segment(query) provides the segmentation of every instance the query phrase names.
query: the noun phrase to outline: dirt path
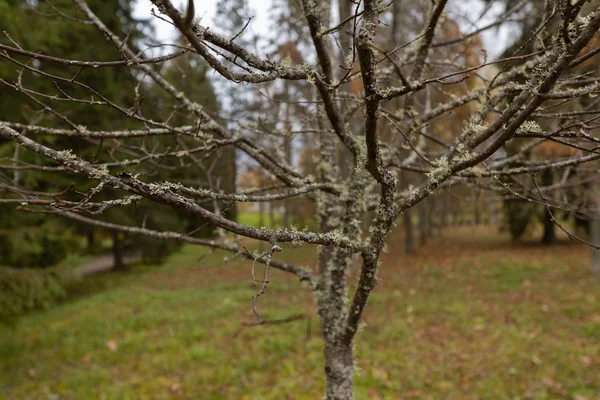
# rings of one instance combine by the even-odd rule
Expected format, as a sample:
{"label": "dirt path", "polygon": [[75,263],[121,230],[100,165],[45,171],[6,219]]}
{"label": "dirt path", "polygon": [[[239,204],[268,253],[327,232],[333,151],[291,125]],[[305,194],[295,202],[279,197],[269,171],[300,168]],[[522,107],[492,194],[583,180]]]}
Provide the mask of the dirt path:
{"label": "dirt path", "polygon": [[[112,269],[113,265],[113,258],[112,254],[106,254],[97,256],[85,265],[77,268],[77,271],[81,277],[97,273],[108,271]],[[136,261],[140,259],[140,254],[132,254],[124,257],[124,262],[126,265],[132,262]]]}

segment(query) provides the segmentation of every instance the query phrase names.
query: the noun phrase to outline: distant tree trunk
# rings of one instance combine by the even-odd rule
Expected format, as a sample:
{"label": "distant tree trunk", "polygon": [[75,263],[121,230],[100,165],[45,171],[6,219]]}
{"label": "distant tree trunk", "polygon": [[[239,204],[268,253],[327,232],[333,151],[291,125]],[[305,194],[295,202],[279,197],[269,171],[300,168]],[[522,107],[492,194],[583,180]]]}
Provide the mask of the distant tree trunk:
{"label": "distant tree trunk", "polygon": [[[597,216],[595,220],[591,221],[590,232],[590,241],[596,246],[600,246],[600,216]],[[593,274],[600,277],[600,250],[592,248],[592,262],[591,269]]]}
{"label": "distant tree trunk", "polygon": [[497,221],[496,200],[492,195],[488,203],[488,212],[489,216],[488,220],[490,225],[494,226],[497,225]]}
{"label": "distant tree trunk", "polygon": [[478,205],[479,197],[478,193],[476,189],[472,189],[472,214],[471,225],[476,226],[480,224],[480,211]]}
{"label": "distant tree trunk", "polygon": [[544,224],[544,233],[542,239],[542,243],[549,245],[555,243],[556,239],[554,224],[552,221],[550,213],[546,206],[544,209],[543,226]]}
{"label": "distant tree trunk", "polygon": [[[592,185],[592,218],[590,222],[590,242],[596,246],[600,246],[600,184],[596,184]],[[592,248],[592,254],[591,271],[596,276],[600,276],[600,250]]]}
{"label": "distant tree trunk", "polygon": [[[290,203],[286,200],[284,200],[283,207],[284,207],[283,211],[284,211],[282,220],[283,219],[282,223],[284,227],[286,227],[290,226],[289,204]],[[297,224],[296,219],[294,219],[295,222],[293,223]]]}
{"label": "distant tree trunk", "polygon": [[442,236],[443,234],[444,229],[448,226],[449,222],[450,204],[450,198],[444,198],[446,199],[442,199],[442,201],[439,219],[439,235]]}
{"label": "distant tree trunk", "polygon": [[113,265],[113,270],[118,271],[124,271],[127,269],[123,258],[123,244],[122,240],[118,231],[112,231],[112,243]]}
{"label": "distant tree trunk", "polygon": [[[259,201],[259,216],[258,227],[262,229],[265,225],[264,220],[264,208],[266,203],[261,201],[260,203]],[[259,250],[261,253],[264,249],[264,245],[263,241],[259,241]]]}
{"label": "distant tree trunk", "polygon": [[274,229],[275,227],[274,206],[274,202],[272,201],[270,202],[269,203],[269,221],[270,229]]}
{"label": "distant tree trunk", "polygon": [[[292,139],[290,135],[284,136],[284,150],[287,164],[292,165]],[[283,226],[286,227],[290,226],[289,215],[289,202],[287,199],[283,201]],[[291,114],[290,112],[291,104],[286,102],[285,107],[285,116],[286,128],[289,128],[291,131]],[[285,98],[289,100],[291,98],[289,85],[289,81],[284,81],[285,93]]]}
{"label": "distant tree trunk", "polygon": [[[544,231],[542,239],[542,243],[547,245],[555,243],[556,239],[555,229],[555,225],[552,220],[552,216],[548,207],[544,207],[543,221]],[[542,174],[542,186],[551,186],[553,183],[553,174],[551,169],[546,169]]]}
{"label": "distant tree trunk", "polygon": [[502,208],[502,206],[500,206],[500,207],[496,209],[496,223],[498,227],[502,227],[504,223],[504,214]]}
{"label": "distant tree trunk", "polygon": [[[282,222],[284,227],[289,227],[290,225],[290,221],[289,202],[287,199],[283,201],[283,220]],[[297,223],[295,218],[293,223]]]}
{"label": "distant tree trunk", "polygon": [[[413,222],[412,219],[413,212],[413,208],[408,208],[410,209],[405,210],[402,215],[404,228],[405,238],[405,254],[414,254],[416,250],[415,243]],[[406,187],[408,183],[407,180],[406,172],[401,170],[399,176],[399,187]]]}
{"label": "distant tree trunk", "polygon": [[419,225],[420,239],[420,243],[421,245],[425,245],[427,241],[427,211],[426,204],[425,202],[421,202],[419,206]]}
{"label": "distant tree trunk", "polygon": [[86,233],[86,243],[87,251],[93,251],[96,243],[95,238],[95,233],[94,229],[88,229]]}
{"label": "distant tree trunk", "polygon": [[434,215],[436,211],[436,203],[434,197],[431,197],[427,208],[427,235],[428,237],[432,237],[436,235],[436,230],[437,226],[436,221],[434,217]]}
{"label": "distant tree trunk", "polygon": [[455,204],[452,209],[452,221],[451,221],[453,226],[458,226],[460,222],[459,220],[460,210],[460,204],[457,205]]}
{"label": "distant tree trunk", "polygon": [[412,214],[412,209],[406,209],[403,214],[403,219],[405,231],[405,250],[406,254],[415,254],[414,232],[411,214]]}

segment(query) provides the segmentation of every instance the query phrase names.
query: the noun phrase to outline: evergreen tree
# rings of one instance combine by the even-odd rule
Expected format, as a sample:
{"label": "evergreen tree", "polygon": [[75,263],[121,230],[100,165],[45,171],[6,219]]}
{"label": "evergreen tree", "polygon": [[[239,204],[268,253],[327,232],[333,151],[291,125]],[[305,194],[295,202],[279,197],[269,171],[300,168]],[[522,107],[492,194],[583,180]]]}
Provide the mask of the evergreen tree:
{"label": "evergreen tree", "polygon": [[[145,127],[131,118],[124,118],[122,112],[109,106],[92,106],[85,101],[101,99],[80,85],[56,82],[26,70],[19,76],[20,67],[4,57],[0,59],[0,76],[6,84],[0,87],[0,119],[27,124],[32,121],[40,125],[99,130],[113,130]],[[121,234],[110,233],[86,224],[35,214],[20,214],[10,206],[0,206],[0,243],[4,249],[0,263],[15,266],[45,266],[54,264],[66,255],[78,237],[86,236],[88,251],[94,251],[102,236],[112,238],[116,267],[124,266],[122,258],[124,250],[140,249],[145,261],[157,262],[177,247],[176,243],[148,240],[132,240]],[[68,0],[53,1],[51,8],[46,2],[10,1],[0,5],[0,25],[7,28],[10,37],[1,41],[12,46],[16,43],[24,49],[71,60],[115,61],[122,58],[117,46],[89,24],[82,23],[85,19]],[[77,75],[77,82],[90,87],[122,109],[137,110],[139,114],[183,124],[193,124],[197,122],[167,104],[162,88],[144,81],[134,68],[66,68],[61,64],[36,60],[32,65],[47,73],[69,79]],[[126,172],[145,175],[150,181],[179,180],[230,192],[235,190],[235,152],[231,145],[209,154],[194,153],[184,161],[198,163],[198,168],[175,168],[183,161],[178,157],[164,157],[128,167]],[[212,228],[196,226],[180,213],[142,200],[125,207],[109,208],[99,218],[159,229],[187,232],[195,231],[197,235],[212,235]],[[167,78],[210,112],[218,113],[219,105],[200,59],[189,54],[164,64]],[[140,149],[139,139],[113,140],[82,140],[73,138],[46,136],[41,142],[53,147],[70,149],[76,155],[102,164],[131,158],[130,146]],[[131,47],[140,50],[149,28],[132,17],[132,1],[118,0],[86,2],[112,32],[127,40]],[[95,184],[88,180],[74,179],[73,175],[65,173],[51,180],[44,179],[44,172],[37,170],[8,170],[1,178],[9,187],[11,182],[35,191],[57,192],[74,183],[74,187],[61,198],[75,200],[75,193],[92,193]],[[159,155],[173,150],[198,147],[198,142],[190,138],[169,136],[151,138],[141,146]],[[10,157],[27,164],[44,163],[37,155],[20,149],[13,143],[0,143],[0,157]],[[230,218],[235,218],[235,207],[228,204],[211,202],[203,205],[210,209],[218,208]],[[116,190],[103,188],[90,199],[96,202],[117,198]],[[80,102],[55,100],[34,93],[41,93],[84,100]],[[30,96],[10,86],[20,78],[23,87],[29,90]],[[32,61],[26,57],[19,57],[17,61],[26,64]],[[32,24],[43,29],[27,30],[27,26]],[[45,105],[51,106],[56,113],[44,111]],[[64,115],[68,120],[57,119],[56,114]]]}
{"label": "evergreen tree", "polygon": [[[77,21],[82,15],[73,15],[72,2],[64,0],[53,1],[51,6],[45,2],[36,2],[11,0],[0,5],[0,24],[10,36],[1,40],[8,45],[15,44],[27,50],[71,59],[105,61],[120,59],[119,51],[114,45],[98,34],[94,27]],[[75,85],[68,85],[40,77],[4,57],[0,62],[0,76],[5,84],[1,87],[0,106],[0,119],[24,123],[35,121],[41,124],[57,124],[55,113],[43,111],[46,105],[67,117],[71,125],[88,126],[98,129],[113,129],[124,125],[117,111],[104,107],[100,110],[92,109],[82,102],[56,101],[35,93],[51,94],[63,99],[67,96],[79,99],[90,99],[90,93]],[[73,236],[63,229],[67,221],[35,215],[18,216],[13,209],[2,209],[3,217],[0,223],[0,240],[5,246],[0,264],[24,266],[44,266],[54,264],[67,253],[66,247],[72,247]],[[128,104],[132,102],[130,89],[133,82],[130,72],[124,69],[87,68],[79,72],[77,81],[94,88],[118,104]],[[132,17],[131,2],[119,0],[102,1],[92,0],[89,5],[99,12],[109,28],[124,34],[130,32],[132,42],[142,38],[141,26]],[[74,177],[67,173],[51,181],[43,179],[44,172],[25,169],[8,172],[4,179],[32,190],[48,192],[60,191],[73,182]],[[47,136],[41,142],[54,146],[70,148],[76,154],[98,152],[98,162],[108,159],[100,150],[102,145],[68,138]],[[63,65],[37,60],[33,63],[26,57],[14,57],[16,61],[64,78],[71,78],[78,73],[77,69],[65,69]],[[0,156],[15,158],[20,162],[28,164],[41,161],[38,156],[20,149],[9,143],[0,143]],[[74,229],[93,237],[90,227],[69,223]],[[76,181],[75,191],[86,191],[90,189],[90,182]],[[31,92],[29,96],[14,89],[18,79],[21,86]],[[58,13],[63,13],[72,19],[66,19]],[[29,29],[33,25],[37,29]]]}

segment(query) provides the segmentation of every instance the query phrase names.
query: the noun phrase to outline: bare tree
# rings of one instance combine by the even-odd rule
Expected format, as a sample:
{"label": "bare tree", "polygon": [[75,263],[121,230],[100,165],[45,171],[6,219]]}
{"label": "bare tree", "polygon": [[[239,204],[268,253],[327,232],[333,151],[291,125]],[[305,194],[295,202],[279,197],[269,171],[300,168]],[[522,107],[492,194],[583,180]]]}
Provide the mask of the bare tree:
{"label": "bare tree", "polygon": [[[525,0],[485,24],[478,24],[447,39],[442,34],[448,20],[447,1],[415,2],[417,19],[405,3],[370,0],[351,2],[349,15],[332,23],[330,1],[301,0],[306,32],[313,42],[304,59],[315,61],[296,64],[289,58],[273,61],[236,44],[236,37],[223,37],[194,18],[193,0],[182,14],[170,0],[153,0],[157,17],[172,23],[188,42],[171,53],[151,59],[133,51],[126,33],[111,32],[83,0],[74,0],[73,18],[94,26],[116,46],[122,58],[111,62],[63,59],[22,48],[18,43],[0,44],[2,61],[14,63],[18,73],[13,82],[2,82],[32,99],[55,126],[0,121],[0,137],[54,162],[55,166],[23,162],[18,153],[1,161],[3,193],[10,193],[0,203],[13,204],[28,212],[48,212],[117,231],[183,241],[229,251],[251,260],[252,278],[261,284],[252,304],[257,324],[270,323],[260,315],[259,299],[269,284],[268,268],[281,269],[308,283],[314,292],[325,346],[326,399],[353,399],[354,341],[370,294],[378,284],[377,271],[389,232],[402,215],[438,191],[462,185],[504,193],[547,205],[550,215],[557,208],[592,214],[560,195],[571,183],[597,180],[600,139],[597,135],[598,101],[589,102],[582,111],[553,113],[558,105],[597,95],[600,90],[595,70],[584,72],[577,68],[600,52],[600,47],[589,46],[600,28],[600,9],[588,10],[585,1],[548,1],[544,16],[527,41],[536,43],[534,52],[523,54],[519,48],[512,57],[489,61],[484,51],[469,60],[466,54],[481,33],[510,23],[529,11]],[[213,71],[231,82],[257,87],[275,81],[302,82],[313,90],[297,91],[293,129],[315,148],[316,174],[302,174],[281,146],[289,126],[264,130],[260,119],[228,126],[188,97],[162,74],[159,65],[190,51],[201,56]],[[279,183],[238,193],[226,193],[216,187],[194,187],[178,182],[151,182],[144,174],[116,173],[131,166],[158,165],[157,159],[181,158],[180,168],[196,168],[195,155],[214,152],[232,145]],[[102,89],[79,83],[78,76],[88,68],[129,68],[138,87],[149,82],[164,89],[178,109],[193,118],[193,124],[178,126],[145,112],[137,91],[134,104],[119,104],[102,95]],[[210,211],[202,205],[215,200],[230,202],[269,202],[303,196],[316,204],[319,230],[307,231],[287,227],[278,230],[254,228],[225,218],[219,210]],[[105,222],[96,217],[106,209],[144,200],[164,204],[185,212],[202,224],[212,224],[235,235],[222,235],[212,241],[187,234]],[[77,201],[63,199],[60,193],[33,193],[22,188],[10,176],[30,169],[44,171],[51,180],[54,173],[67,172],[98,182],[96,186]],[[101,132],[76,124],[52,107],[55,102],[85,103],[90,107],[110,107],[138,124],[140,128]],[[42,137],[65,136],[102,145],[103,140],[116,141],[122,155],[110,163],[97,163],[66,148],[55,148]],[[281,243],[304,243],[317,246],[318,266],[313,270],[277,261]],[[404,13],[419,30],[401,41],[391,40],[386,23],[393,8],[395,15]],[[575,150],[567,156],[528,158],[530,153],[548,141]],[[29,72],[54,82],[54,92],[31,91],[19,77]],[[240,236],[270,243],[270,249],[261,254],[249,252],[236,239]],[[145,140],[155,136],[172,138],[172,149],[158,153],[146,147]],[[355,256],[362,260],[357,286],[350,294],[346,277]],[[566,179],[546,187],[536,176],[551,171],[569,171]],[[94,201],[94,196],[108,187],[123,195],[108,201]],[[64,75],[47,74],[42,65],[49,63],[64,65]],[[68,94],[70,86],[87,90],[91,97],[77,99]],[[537,119],[556,118],[558,128],[543,130]],[[266,264],[262,277],[254,273],[257,261]],[[399,175],[411,177],[404,189],[397,185]],[[467,110],[468,118],[464,123],[454,117],[461,110]],[[517,148],[509,153],[503,150],[508,141]],[[338,36],[344,44],[342,51],[335,45]],[[197,147],[182,146],[182,137]],[[363,230],[363,219],[368,218],[368,229]],[[41,61],[39,69],[31,60]]]}

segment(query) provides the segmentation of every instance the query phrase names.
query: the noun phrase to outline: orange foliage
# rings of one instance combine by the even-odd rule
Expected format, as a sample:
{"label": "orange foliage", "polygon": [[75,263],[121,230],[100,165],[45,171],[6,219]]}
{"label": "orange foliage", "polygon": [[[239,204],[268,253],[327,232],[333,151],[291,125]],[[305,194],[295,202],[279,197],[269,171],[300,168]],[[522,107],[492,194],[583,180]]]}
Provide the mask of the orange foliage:
{"label": "orange foliage", "polygon": [[277,182],[275,178],[268,173],[262,168],[254,168],[242,173],[238,175],[238,184],[241,188],[245,189],[249,189],[258,188],[273,184]]}
{"label": "orange foliage", "polygon": [[542,156],[547,158],[570,157],[574,155],[578,150],[575,148],[559,143],[552,141],[545,141],[535,148],[534,153],[535,155]]}
{"label": "orange foliage", "polygon": [[[578,57],[582,56],[595,49],[600,45],[600,36],[596,36],[590,40],[586,46],[582,49],[578,55]],[[596,57],[591,57],[578,66],[584,70],[588,70],[593,69],[598,66]]]}
{"label": "orange foliage", "polygon": [[279,47],[276,54],[279,55],[280,59],[282,60],[288,57],[291,59],[292,64],[300,64],[304,62],[303,58],[301,54],[297,48],[296,43],[292,41],[287,41]]}
{"label": "orange foliage", "polygon": [[[471,68],[481,64],[483,62],[484,48],[480,35],[476,35],[470,38],[450,47],[452,51],[459,55],[465,61],[461,64],[466,68]],[[442,24],[440,30],[442,40],[450,40],[462,37],[463,35],[458,24],[454,21],[450,19],[446,19]],[[476,86],[476,79],[469,79],[465,81],[467,87],[472,88]]]}
{"label": "orange foliage", "polygon": [[359,63],[357,62],[352,70],[352,73],[358,73],[358,76],[350,82],[350,89],[349,87],[350,92],[356,95],[361,95],[364,91],[364,87],[362,77],[360,73],[361,69]]}
{"label": "orange foliage", "polygon": [[[477,35],[451,45],[444,47],[439,50],[447,53],[446,57],[449,61],[462,66],[465,69],[476,67],[484,62],[484,50],[482,39]],[[465,121],[469,120],[475,112],[477,105],[474,101],[453,109],[452,115],[432,124],[432,128],[441,139],[450,140],[459,135],[463,128]],[[475,73],[469,73],[469,78],[459,83],[440,87],[442,92],[438,92],[434,93],[434,102],[438,101],[443,102],[451,101],[451,97],[460,97],[472,91],[482,84],[482,81],[477,77],[477,73],[483,73],[482,70]],[[438,41],[445,41],[460,38],[464,35],[457,23],[451,19],[446,19],[441,25],[439,30]],[[464,77],[464,75],[451,78],[449,81]]]}

